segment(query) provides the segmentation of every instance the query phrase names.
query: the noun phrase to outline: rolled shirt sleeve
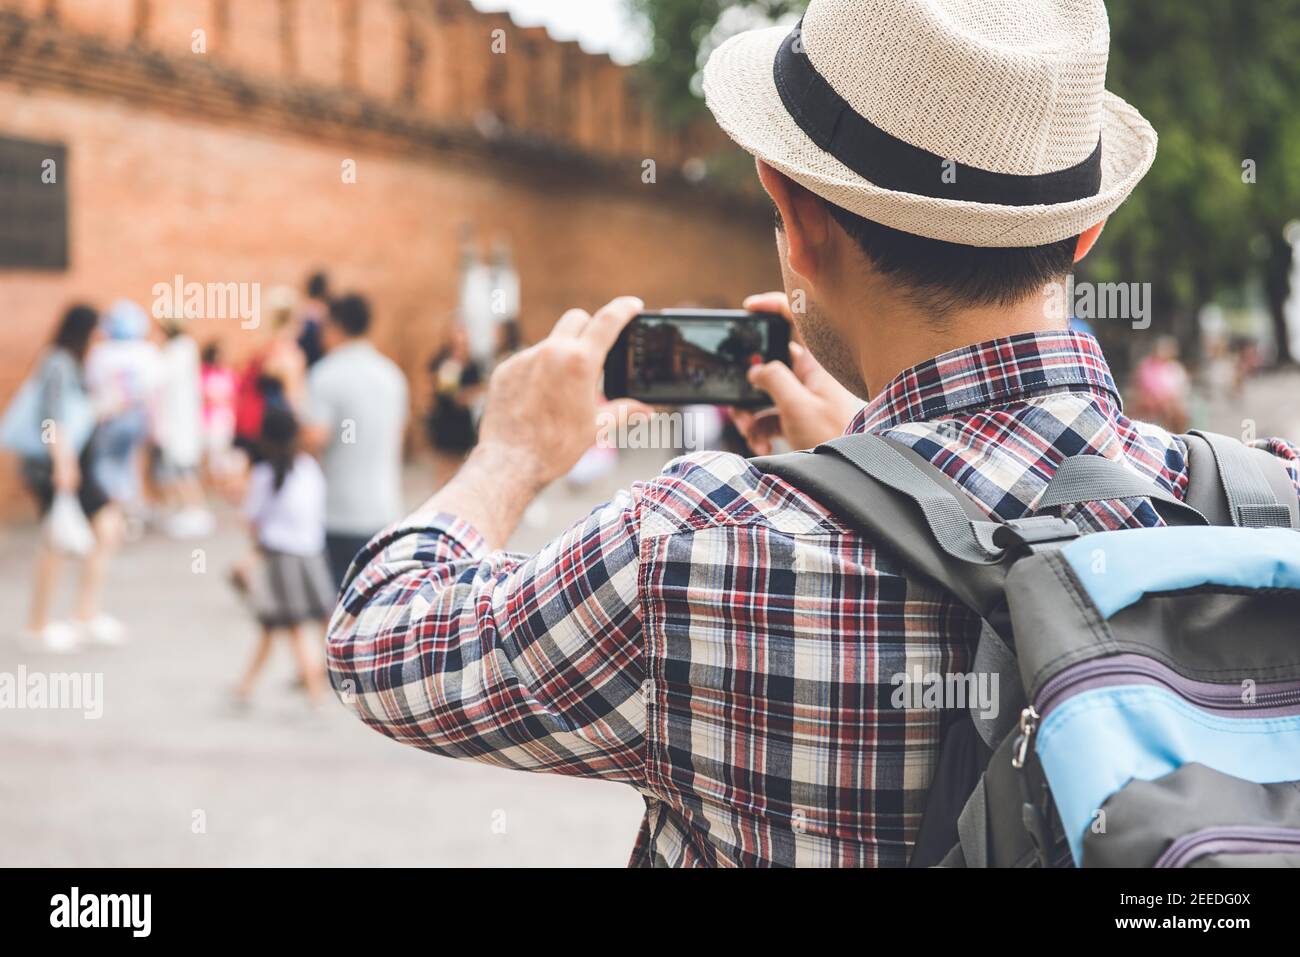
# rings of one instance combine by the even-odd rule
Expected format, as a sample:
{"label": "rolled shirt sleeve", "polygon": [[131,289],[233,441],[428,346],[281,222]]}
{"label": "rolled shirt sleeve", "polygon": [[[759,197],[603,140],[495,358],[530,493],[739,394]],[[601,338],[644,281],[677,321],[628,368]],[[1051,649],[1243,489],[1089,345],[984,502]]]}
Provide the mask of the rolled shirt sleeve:
{"label": "rolled shirt sleeve", "polygon": [[646,673],[638,584],[639,566],[635,489],[598,508],[532,557],[489,551],[477,530],[449,514],[409,519],[378,536],[359,557],[328,629],[327,660],[332,683],[344,704],[373,728],[397,740],[436,753],[519,769],[614,779],[635,784],[643,778],[645,715],[642,688]]}
{"label": "rolled shirt sleeve", "polygon": [[1282,461],[1283,465],[1297,490],[1297,494],[1300,495],[1300,450],[1290,441],[1276,437],[1256,441],[1251,444],[1255,447],[1263,449]]}

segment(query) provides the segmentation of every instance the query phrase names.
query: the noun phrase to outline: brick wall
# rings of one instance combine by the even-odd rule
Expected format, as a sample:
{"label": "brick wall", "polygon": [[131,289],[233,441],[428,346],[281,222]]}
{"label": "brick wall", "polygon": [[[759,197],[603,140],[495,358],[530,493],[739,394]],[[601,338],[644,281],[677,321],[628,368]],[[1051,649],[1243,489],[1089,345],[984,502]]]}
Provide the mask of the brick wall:
{"label": "brick wall", "polygon": [[[766,216],[750,201],[693,190],[674,176],[681,160],[717,143],[707,130],[663,135],[628,84],[628,71],[501,17],[479,15],[462,2],[295,0],[56,0],[52,22],[44,0],[0,0],[0,48],[13,58],[0,69],[0,133],[67,144],[72,268],[58,273],[0,271],[0,405],[28,371],[66,305],[83,298],[103,306],[120,295],[150,303],[154,285],[180,274],[188,281],[300,285],[309,270],[326,266],[338,288],[363,290],[374,299],[379,345],[405,367],[418,398],[424,394],[423,365],[441,341],[455,304],[460,232],[473,225],[485,248],[497,238],[509,240],[522,278],[525,334],[535,338],[569,305],[593,307],[622,292],[637,293],[654,305],[730,303],[779,282]],[[234,355],[248,351],[263,333],[211,318],[198,323],[197,338],[223,340]],[[0,462],[0,514],[28,511],[9,466]],[[660,163],[660,183],[642,184],[641,160],[649,155]],[[502,124],[486,139],[470,125],[487,110]],[[190,53],[194,29],[207,30],[208,55]],[[340,172],[345,159],[357,161],[358,182],[344,184]],[[506,30],[507,54],[490,52],[493,29]]]}
{"label": "brick wall", "polygon": [[[552,41],[541,28],[518,28],[506,14],[477,12],[466,0],[0,0],[0,8],[53,19],[67,29],[122,44],[135,39],[141,46],[175,56],[189,55],[194,30],[203,30],[211,60],[253,76],[352,89],[385,102],[403,102],[426,115],[449,122],[472,120],[481,110],[492,110],[505,125],[566,142],[581,143],[595,152],[625,156],[642,150],[648,142],[665,154],[680,154],[683,136],[653,129],[651,118],[628,87],[628,71],[611,63],[607,57],[582,53],[576,45]],[[408,90],[419,91],[412,103]]]}

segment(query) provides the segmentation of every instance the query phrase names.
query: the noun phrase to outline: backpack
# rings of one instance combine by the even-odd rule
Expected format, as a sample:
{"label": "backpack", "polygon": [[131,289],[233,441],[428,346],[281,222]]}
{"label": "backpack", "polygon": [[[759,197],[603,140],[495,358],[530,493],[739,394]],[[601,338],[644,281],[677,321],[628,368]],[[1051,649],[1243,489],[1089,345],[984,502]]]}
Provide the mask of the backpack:
{"label": "backpack", "polygon": [[252,442],[260,441],[263,419],[266,407],[266,397],[263,389],[262,380],[263,357],[257,356],[250,360],[238,378],[234,402],[236,436]]}
{"label": "backpack", "polygon": [[[846,435],[815,450],[754,459],[756,467],[804,491],[901,561],[909,577],[938,584],[981,618],[971,674],[996,676],[996,701],[973,702],[946,715],[938,759],[909,867],[1125,866],[1129,867],[1300,866],[1300,534],[1300,509],[1295,488],[1279,459],[1224,436],[1194,431],[1186,436],[1190,482],[1182,502],[1121,464],[1092,454],[1065,459],[1030,516],[1006,522],[991,517],[929,461],[902,443],[876,435]],[[1138,497],[1149,499],[1168,526],[1084,533],[1054,512],[1063,505]]]}
{"label": "backpack", "polygon": [[[0,419],[0,448],[27,459],[48,460],[50,451],[44,432],[44,395],[48,365],[55,356],[51,353],[46,355],[37,368],[19,387]],[[61,425],[70,448],[80,455],[95,428],[95,408],[79,384],[75,389],[65,389],[62,396]]]}

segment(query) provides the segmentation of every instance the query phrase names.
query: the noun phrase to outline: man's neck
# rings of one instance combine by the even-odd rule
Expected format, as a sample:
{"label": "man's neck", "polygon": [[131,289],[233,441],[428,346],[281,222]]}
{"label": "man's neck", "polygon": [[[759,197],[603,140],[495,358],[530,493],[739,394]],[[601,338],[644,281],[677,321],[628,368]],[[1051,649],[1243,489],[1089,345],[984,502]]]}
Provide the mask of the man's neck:
{"label": "man's neck", "polygon": [[896,300],[884,304],[876,303],[867,313],[866,335],[859,346],[859,366],[872,398],[878,394],[902,372],[948,351],[990,340],[1023,333],[1061,331],[1069,326],[1061,311],[1045,307],[1043,296],[1033,295],[1012,306],[988,306],[954,311],[938,320],[913,304]]}

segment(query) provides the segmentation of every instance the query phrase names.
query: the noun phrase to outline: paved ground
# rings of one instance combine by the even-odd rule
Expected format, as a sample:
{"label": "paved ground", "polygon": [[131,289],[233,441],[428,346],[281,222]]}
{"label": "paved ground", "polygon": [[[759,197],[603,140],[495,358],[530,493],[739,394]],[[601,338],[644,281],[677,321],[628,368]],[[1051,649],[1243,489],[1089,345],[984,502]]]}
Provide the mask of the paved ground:
{"label": "paved ground", "polygon": [[[206,543],[207,573],[192,572],[192,545],[151,536],[127,548],[111,573],[109,608],[129,625],[134,640],[125,648],[62,657],[25,652],[8,636],[0,637],[0,670],[103,672],[104,717],[86,721],[79,713],[0,709],[0,865],[625,865],[643,811],[640,796],[626,786],[507,771],[441,758],[395,744],[361,725],[332,700],[315,714],[291,687],[293,668],[286,648],[272,664],[251,712],[239,713],[229,705],[229,691],[253,646],[255,628],[222,577],[244,545],[228,515],[220,534]],[[585,494],[554,488],[517,538],[519,547],[531,550],[622,483],[656,472],[660,458],[642,457]],[[11,624],[25,614],[33,529],[10,528],[0,537],[0,604]],[[418,500],[421,472],[408,474],[413,500]]]}
{"label": "paved ground", "polygon": [[1258,437],[1281,436],[1300,443],[1300,371],[1291,370],[1258,378],[1250,382],[1240,397],[1223,401],[1214,406],[1198,405],[1199,413],[1205,420],[1194,423],[1197,427],[1206,428],[1229,435],[1248,438],[1251,433]]}

